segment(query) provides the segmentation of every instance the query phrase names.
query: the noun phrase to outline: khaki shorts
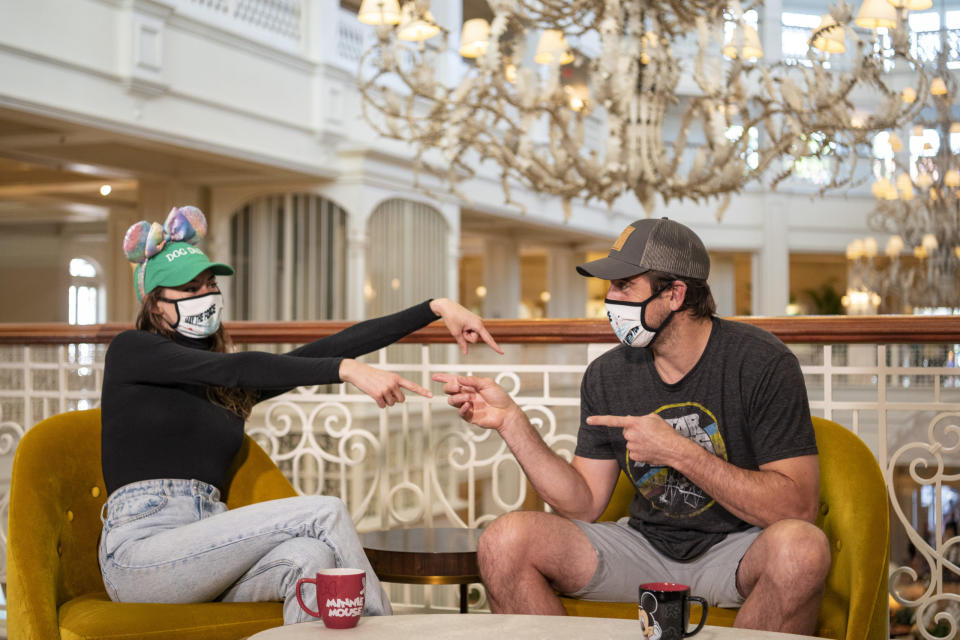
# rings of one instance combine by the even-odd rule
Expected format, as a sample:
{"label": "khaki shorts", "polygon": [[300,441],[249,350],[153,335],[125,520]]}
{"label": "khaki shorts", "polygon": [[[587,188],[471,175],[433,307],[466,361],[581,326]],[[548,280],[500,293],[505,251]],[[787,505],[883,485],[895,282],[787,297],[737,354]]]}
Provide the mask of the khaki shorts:
{"label": "khaki shorts", "polygon": [[690,586],[691,594],[706,598],[709,605],[731,608],[739,607],[745,601],[736,588],[736,573],[741,559],[762,530],[757,527],[731,534],[696,559],[684,562],[671,559],[659,553],[642,534],[627,524],[628,517],[618,521],[590,523],[574,521],[588,537],[597,555],[598,565],[593,577],[584,587],[568,595],[587,600],[636,602],[638,598],[638,585],[648,582],[673,582]]}

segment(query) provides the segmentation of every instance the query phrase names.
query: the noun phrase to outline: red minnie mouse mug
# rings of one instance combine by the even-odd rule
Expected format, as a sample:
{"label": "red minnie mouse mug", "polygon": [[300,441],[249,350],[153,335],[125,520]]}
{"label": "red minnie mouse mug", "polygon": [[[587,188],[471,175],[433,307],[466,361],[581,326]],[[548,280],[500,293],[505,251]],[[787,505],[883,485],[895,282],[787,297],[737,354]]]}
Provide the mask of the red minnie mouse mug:
{"label": "red minnie mouse mug", "polygon": [[[365,571],[361,569],[343,568],[320,570],[314,578],[301,578],[296,585],[296,597],[302,609],[313,616],[321,618],[327,628],[344,629],[356,626],[364,608],[365,600]],[[300,590],[305,583],[313,583],[316,588],[317,611],[304,604]]]}

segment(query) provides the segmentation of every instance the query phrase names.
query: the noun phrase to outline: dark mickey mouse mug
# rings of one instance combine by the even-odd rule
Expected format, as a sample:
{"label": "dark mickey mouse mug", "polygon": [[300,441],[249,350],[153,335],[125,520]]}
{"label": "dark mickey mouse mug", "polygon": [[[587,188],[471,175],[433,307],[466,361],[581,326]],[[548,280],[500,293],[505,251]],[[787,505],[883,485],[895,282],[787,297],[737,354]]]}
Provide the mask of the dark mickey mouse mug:
{"label": "dark mickey mouse mug", "polygon": [[[641,640],[677,640],[694,635],[701,630],[707,618],[708,606],[704,598],[690,595],[690,586],[675,583],[662,582],[641,584],[639,588],[638,614],[641,625]],[[687,631],[687,622],[689,618],[689,601],[698,602],[702,608],[702,614],[699,623],[692,631]]]}

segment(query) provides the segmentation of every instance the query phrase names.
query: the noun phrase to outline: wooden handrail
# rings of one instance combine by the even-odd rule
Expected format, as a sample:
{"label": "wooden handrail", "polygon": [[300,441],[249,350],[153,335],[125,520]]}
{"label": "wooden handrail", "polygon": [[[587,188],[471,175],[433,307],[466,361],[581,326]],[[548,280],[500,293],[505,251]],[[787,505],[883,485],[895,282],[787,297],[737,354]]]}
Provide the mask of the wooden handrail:
{"label": "wooden handrail", "polygon": [[[922,343],[960,343],[960,316],[825,316],[751,317],[730,318],[766,329],[787,343],[843,344],[848,343],[899,344]],[[614,342],[615,338],[607,321],[602,319],[542,319],[538,320],[488,319],[485,324],[499,343],[597,343]],[[130,324],[72,325],[61,323],[0,323],[0,344],[40,344],[107,343],[121,331],[132,328]],[[287,343],[300,344],[333,334],[353,324],[349,322],[227,322],[225,326],[236,343]],[[442,323],[436,322],[403,339],[404,343],[451,343],[452,338]]]}

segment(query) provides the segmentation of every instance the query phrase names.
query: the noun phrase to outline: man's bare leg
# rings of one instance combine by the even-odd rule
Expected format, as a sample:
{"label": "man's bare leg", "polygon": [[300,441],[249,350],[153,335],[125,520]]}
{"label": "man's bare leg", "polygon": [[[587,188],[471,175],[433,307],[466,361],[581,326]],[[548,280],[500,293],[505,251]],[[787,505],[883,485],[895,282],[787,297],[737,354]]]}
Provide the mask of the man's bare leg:
{"label": "man's bare leg", "polygon": [[595,551],[585,534],[570,520],[554,514],[539,512],[512,512],[501,516],[487,527],[479,541],[478,562],[492,611],[496,613],[510,613],[564,615],[564,610],[555,591],[571,593],[585,586],[593,576],[598,563]]}
{"label": "man's bare leg", "polygon": [[830,552],[828,540],[821,530],[814,525],[800,520],[783,520],[765,529],[749,548],[741,561],[737,574],[737,588],[746,599],[735,620],[736,627],[810,635],[814,632],[825,579],[830,567]]}

